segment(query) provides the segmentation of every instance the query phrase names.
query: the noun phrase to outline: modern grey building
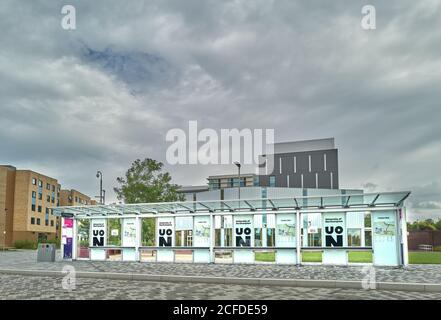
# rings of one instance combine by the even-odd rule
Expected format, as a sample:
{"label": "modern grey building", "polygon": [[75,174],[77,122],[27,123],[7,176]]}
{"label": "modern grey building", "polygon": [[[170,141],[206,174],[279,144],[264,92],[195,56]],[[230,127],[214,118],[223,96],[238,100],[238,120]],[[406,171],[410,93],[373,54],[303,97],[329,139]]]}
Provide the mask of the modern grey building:
{"label": "modern grey building", "polygon": [[[263,155],[265,165],[260,166],[259,186],[276,187],[301,188],[332,189],[339,189],[338,168],[338,149],[335,148],[334,138],[278,143],[274,144],[274,155]],[[274,170],[268,170],[271,166]]]}
{"label": "modern grey building", "polygon": [[[339,190],[338,150],[335,146],[334,138],[321,139],[278,143],[274,144],[273,154],[262,155],[261,162],[263,165],[258,168],[258,174],[250,173],[242,173],[240,179],[240,187],[266,187],[271,188],[308,189]],[[179,192],[184,193],[189,201],[196,200],[196,194],[203,193],[207,191],[221,190],[220,199],[224,199],[224,189],[239,188],[239,178],[237,172],[236,174],[220,175],[214,175],[207,177],[208,185],[204,186],[194,186],[182,187]],[[259,193],[258,197],[266,196],[264,191],[263,194]],[[308,192],[304,191],[303,193],[304,197]],[[218,199],[217,195],[214,199]]]}

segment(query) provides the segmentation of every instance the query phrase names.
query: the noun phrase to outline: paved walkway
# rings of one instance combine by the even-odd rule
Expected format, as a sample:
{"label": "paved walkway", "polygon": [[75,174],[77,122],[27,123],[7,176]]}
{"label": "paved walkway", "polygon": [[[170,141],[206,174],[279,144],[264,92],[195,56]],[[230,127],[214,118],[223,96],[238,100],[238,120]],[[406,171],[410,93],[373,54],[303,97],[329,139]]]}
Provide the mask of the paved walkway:
{"label": "paved walkway", "polygon": [[8,275],[0,275],[0,300],[13,299],[45,299],[67,300],[76,299],[80,300],[91,299],[142,299],[153,300],[198,299],[262,300],[268,299],[277,300],[308,300],[312,299],[329,300],[379,299],[384,300],[409,299],[441,299],[441,293],[404,292],[400,291],[367,290],[328,288],[306,288],[298,287],[292,288],[272,286],[268,287],[264,286],[258,287],[246,285],[231,285],[191,283],[177,283],[115,280],[103,279],[86,279],[80,278],[76,279],[76,286],[74,290],[66,290],[62,288],[62,278]]}
{"label": "paved walkway", "polygon": [[[256,264],[251,265],[239,264],[203,264],[169,263],[125,262],[113,262],[81,261],[66,262],[58,260],[54,263],[36,263],[36,251],[22,250],[0,252],[0,269],[39,270],[46,270],[61,271],[65,265],[73,265],[77,271],[106,272],[124,272],[157,275],[174,275],[197,276],[226,277],[253,278],[296,279],[331,280],[349,280],[360,281],[366,278],[366,274],[362,266],[329,266],[311,265],[299,266]],[[432,283],[441,284],[441,265],[413,265],[403,268],[375,267],[375,281],[380,282],[421,283]]]}

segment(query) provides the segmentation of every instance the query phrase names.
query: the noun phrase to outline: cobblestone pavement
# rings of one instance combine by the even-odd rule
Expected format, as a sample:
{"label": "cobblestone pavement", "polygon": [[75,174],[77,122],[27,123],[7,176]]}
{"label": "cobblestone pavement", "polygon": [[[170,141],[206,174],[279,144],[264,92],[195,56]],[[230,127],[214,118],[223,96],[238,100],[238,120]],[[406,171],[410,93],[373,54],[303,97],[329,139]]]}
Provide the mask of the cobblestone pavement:
{"label": "cobblestone pavement", "polygon": [[86,279],[82,278],[76,279],[76,289],[69,291],[62,288],[62,278],[8,275],[0,275],[0,300],[21,299],[57,300],[76,299],[80,300],[95,299],[107,299],[130,300],[134,299],[157,300],[173,300],[180,299],[197,300],[201,299],[206,300],[214,299],[225,300],[263,300],[267,299],[276,300],[308,300],[312,299],[329,300],[358,300],[373,299],[378,300],[441,299],[441,293],[402,292],[396,291],[363,290],[345,289],[315,288],[259,287],[243,285],[225,285],[157,282],[139,281],[129,281],[102,279]]}
{"label": "cobblestone pavement", "polygon": [[[0,269],[25,269],[61,271],[63,267],[68,264],[74,266],[77,271],[108,272],[126,272],[148,274],[202,276],[229,277],[273,278],[292,279],[342,280],[360,280],[367,277],[361,266],[330,266],[312,265],[299,266],[256,264],[251,265],[239,264],[230,265],[226,264],[205,264],[128,262],[82,261],[64,262],[59,259],[54,263],[36,263],[36,251],[25,250],[13,251],[0,252]],[[412,265],[405,268],[375,267],[375,273],[376,281],[383,282],[428,283],[441,283],[441,265]]]}

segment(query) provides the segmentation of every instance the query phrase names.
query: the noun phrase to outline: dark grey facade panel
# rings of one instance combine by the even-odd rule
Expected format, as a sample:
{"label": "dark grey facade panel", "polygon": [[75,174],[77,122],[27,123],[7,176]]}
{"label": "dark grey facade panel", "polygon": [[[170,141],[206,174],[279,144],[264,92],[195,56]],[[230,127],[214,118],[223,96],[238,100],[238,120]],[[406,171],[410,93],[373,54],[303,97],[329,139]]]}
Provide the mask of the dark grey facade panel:
{"label": "dark grey facade panel", "polygon": [[[303,188],[330,188],[339,189],[338,169],[338,149],[332,149],[328,150],[322,150],[306,152],[279,154],[274,155],[274,169],[272,174],[260,176],[260,186],[269,186],[269,175],[275,176],[276,183],[276,187],[287,187],[287,175],[289,175],[289,187],[298,188],[302,188],[301,177],[303,173]],[[309,169],[309,156],[311,156],[311,172]],[[296,171],[294,171],[294,157],[296,157]],[[326,169],[324,162],[324,154],[326,154]],[[316,172],[318,175],[318,187],[316,183]],[[332,187],[330,173],[333,172]],[[280,158],[282,165],[282,170],[280,170]]]}
{"label": "dark grey facade panel", "polygon": [[318,177],[318,188],[329,189],[331,189],[332,188],[331,183],[331,176],[330,172],[323,172],[325,173],[320,173]]}

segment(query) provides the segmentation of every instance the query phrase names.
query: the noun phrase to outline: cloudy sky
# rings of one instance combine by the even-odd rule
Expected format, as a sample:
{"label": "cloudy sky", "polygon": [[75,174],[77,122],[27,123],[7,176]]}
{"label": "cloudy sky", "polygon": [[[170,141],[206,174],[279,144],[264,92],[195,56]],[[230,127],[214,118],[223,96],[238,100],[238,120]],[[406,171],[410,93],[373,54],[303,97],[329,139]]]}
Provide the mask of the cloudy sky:
{"label": "cloudy sky", "polygon": [[[47,1],[1,0],[0,5],[0,163],[11,164],[22,169],[30,169],[58,178],[63,187],[77,189],[92,196],[98,193],[97,169],[103,170],[108,201],[116,200],[112,188],[134,159],[149,157],[165,162],[167,131],[173,128],[187,129],[189,120],[197,120],[200,128],[275,128],[275,141],[283,141],[335,137],[339,151],[341,188],[363,188],[367,191],[412,190],[413,194],[409,202],[411,215],[441,216],[441,1],[390,0],[386,1],[279,1],[263,0],[241,1],[170,1],[166,0],[154,1]],[[234,166],[166,166],[177,184],[203,184],[209,174],[234,172]],[[375,30],[361,29],[361,7],[366,4],[374,4],[377,13]],[[76,7],[76,30],[63,30],[61,9],[66,3]]]}

